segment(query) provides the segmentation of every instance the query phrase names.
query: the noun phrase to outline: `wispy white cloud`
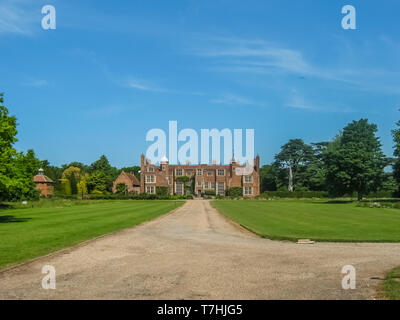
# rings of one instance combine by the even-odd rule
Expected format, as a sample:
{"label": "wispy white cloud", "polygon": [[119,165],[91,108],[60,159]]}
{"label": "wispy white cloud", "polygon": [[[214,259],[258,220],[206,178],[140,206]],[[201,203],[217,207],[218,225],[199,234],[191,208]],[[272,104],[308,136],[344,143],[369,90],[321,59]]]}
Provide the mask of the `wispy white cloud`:
{"label": "wispy white cloud", "polygon": [[[229,72],[255,74],[290,74],[331,81],[338,81],[353,86],[354,89],[364,90],[365,88],[379,92],[386,92],[386,85],[397,84],[400,79],[400,72],[372,66],[368,68],[358,68],[353,65],[347,66],[337,66],[334,61],[328,65],[320,66],[309,61],[300,50],[293,49],[285,47],[279,44],[258,39],[254,40],[249,40],[237,38],[209,38],[205,40],[201,38],[196,45],[187,50],[194,55],[213,60],[210,65],[210,69],[225,72]],[[390,90],[391,93],[396,93],[396,90]]]}
{"label": "wispy white cloud", "polygon": [[254,40],[215,38],[207,46],[194,48],[189,51],[196,55],[205,57],[224,58],[222,59],[230,58],[241,59],[233,61],[227,61],[228,64],[232,64],[232,67],[247,68],[264,68],[262,69],[274,68],[288,71],[289,72],[303,73],[308,74],[312,72],[312,68],[305,60],[301,52],[299,51],[280,47],[272,43],[261,40]]}
{"label": "wispy white cloud", "polygon": [[126,86],[130,88],[142,91],[164,92],[165,92],[169,91],[165,89],[155,85],[154,84],[149,82],[150,81],[140,80],[131,78],[126,82]]}
{"label": "wispy white cloud", "polygon": [[40,27],[41,11],[40,0],[38,6],[38,1],[34,2],[30,0],[2,0],[0,3],[0,34],[15,34],[28,35],[32,34],[35,27],[35,24]]}
{"label": "wispy white cloud", "polygon": [[355,112],[352,109],[344,106],[329,106],[325,104],[316,103],[308,100],[296,89],[292,89],[289,96],[288,100],[285,107],[310,111],[321,112],[344,113]]}
{"label": "wispy white cloud", "polygon": [[249,98],[229,93],[225,93],[225,94],[220,95],[217,97],[210,100],[210,102],[216,104],[237,105],[242,105],[240,106],[246,105],[261,106],[260,104],[256,102]]}
{"label": "wispy white cloud", "polygon": [[43,87],[48,85],[48,82],[45,80],[38,79],[36,80],[32,80],[24,83],[25,86],[36,87]]}

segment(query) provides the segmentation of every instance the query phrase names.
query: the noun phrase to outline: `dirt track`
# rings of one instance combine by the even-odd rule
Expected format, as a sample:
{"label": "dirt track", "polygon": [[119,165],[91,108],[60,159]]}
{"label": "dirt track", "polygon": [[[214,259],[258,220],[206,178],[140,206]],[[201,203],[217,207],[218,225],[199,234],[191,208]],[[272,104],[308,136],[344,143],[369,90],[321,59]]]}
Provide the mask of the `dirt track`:
{"label": "dirt track", "polygon": [[[383,277],[386,270],[400,265],[400,244],[366,244],[320,243],[305,245],[261,239],[235,226],[217,213],[208,201],[189,201],[175,212],[139,226],[108,236],[51,256],[42,258],[19,267],[0,273],[0,299],[373,299],[380,281],[369,279],[373,277]],[[349,263],[357,269],[357,290],[343,290],[341,286],[341,268]],[[41,270],[43,265],[53,265],[56,269],[57,290],[44,290],[41,286],[42,275]]]}

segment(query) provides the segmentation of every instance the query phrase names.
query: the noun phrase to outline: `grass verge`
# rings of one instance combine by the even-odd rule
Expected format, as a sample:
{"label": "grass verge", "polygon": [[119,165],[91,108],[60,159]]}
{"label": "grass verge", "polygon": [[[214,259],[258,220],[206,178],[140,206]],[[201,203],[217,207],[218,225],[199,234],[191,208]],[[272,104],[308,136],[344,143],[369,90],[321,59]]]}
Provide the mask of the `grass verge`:
{"label": "grass verge", "polygon": [[245,201],[216,200],[211,203],[220,213],[260,236],[272,239],[296,241],[304,238],[319,241],[342,242],[400,242],[400,213],[399,209],[381,208],[372,208],[358,207],[356,203],[352,202],[301,200]]}
{"label": "grass verge", "polygon": [[99,202],[93,201],[86,205],[64,206],[55,206],[47,208],[38,207],[21,209],[12,209],[0,210],[0,269],[18,263],[56,251],[102,235],[133,226],[165,214],[182,205],[185,201],[167,201],[157,200],[151,201],[129,200],[121,201],[103,201]]}
{"label": "grass verge", "polygon": [[385,298],[392,300],[400,300],[400,267],[397,267],[391,271],[387,274],[383,283],[383,293]]}

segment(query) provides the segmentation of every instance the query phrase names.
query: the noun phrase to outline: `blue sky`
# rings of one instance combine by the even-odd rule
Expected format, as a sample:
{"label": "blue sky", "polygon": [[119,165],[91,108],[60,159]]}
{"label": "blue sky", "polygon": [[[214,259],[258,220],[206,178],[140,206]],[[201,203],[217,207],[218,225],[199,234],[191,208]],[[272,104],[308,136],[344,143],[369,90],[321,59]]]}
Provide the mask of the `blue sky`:
{"label": "blue sky", "polygon": [[[262,164],[271,162],[282,145],[292,138],[303,138],[307,143],[330,140],[350,121],[366,118],[377,124],[385,153],[391,156],[393,143],[390,132],[399,118],[400,98],[400,2],[396,0],[375,1],[365,0],[334,1],[316,0],[221,1],[180,1],[0,0],[0,91],[5,93],[5,102],[11,113],[19,118],[18,150],[33,148],[39,157],[57,165],[74,161],[91,163],[104,153],[113,165],[121,167],[140,163],[140,152],[145,152],[149,144],[145,139],[147,131],[153,128],[168,129],[168,120],[177,120],[179,129],[192,128],[200,132],[201,128],[255,129],[255,151],[260,154]],[[41,28],[41,7],[47,4],[54,5],[57,11],[57,29],[46,31]],[[341,8],[348,3],[356,7],[357,13],[357,30],[343,30],[341,26]]]}

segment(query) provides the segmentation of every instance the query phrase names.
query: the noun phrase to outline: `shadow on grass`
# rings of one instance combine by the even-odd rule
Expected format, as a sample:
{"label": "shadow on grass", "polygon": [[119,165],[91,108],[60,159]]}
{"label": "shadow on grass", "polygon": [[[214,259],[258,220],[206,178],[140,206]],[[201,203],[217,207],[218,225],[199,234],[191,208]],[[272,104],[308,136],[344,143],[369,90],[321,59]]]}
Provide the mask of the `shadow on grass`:
{"label": "shadow on grass", "polygon": [[326,201],[319,201],[321,202],[314,201],[311,203],[318,204],[347,204],[355,202],[356,201],[350,200],[330,200]]}
{"label": "shadow on grass", "polygon": [[10,205],[9,204],[1,203],[0,203],[0,209],[11,209],[14,207]]}
{"label": "shadow on grass", "polygon": [[0,216],[0,223],[12,223],[21,222],[25,222],[31,219],[32,218],[17,218],[14,216],[10,215],[6,215],[4,216]]}

